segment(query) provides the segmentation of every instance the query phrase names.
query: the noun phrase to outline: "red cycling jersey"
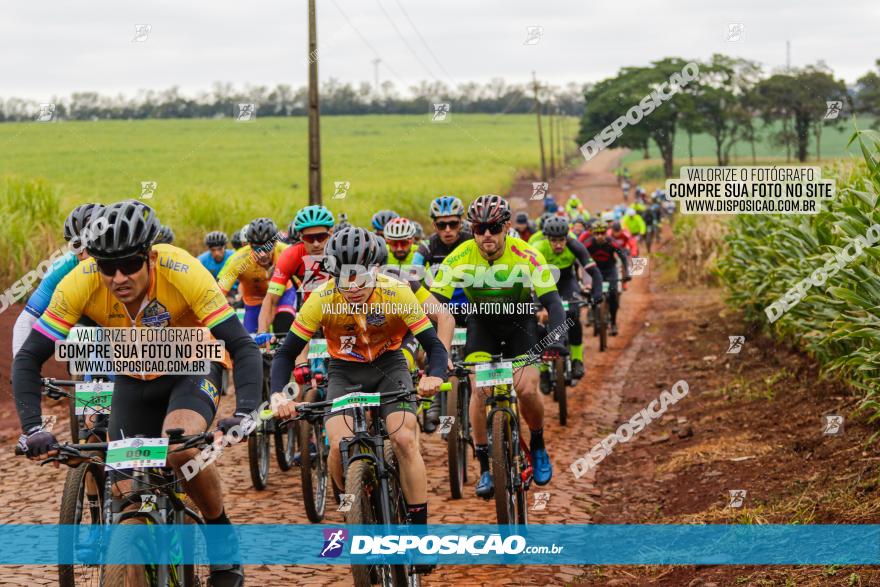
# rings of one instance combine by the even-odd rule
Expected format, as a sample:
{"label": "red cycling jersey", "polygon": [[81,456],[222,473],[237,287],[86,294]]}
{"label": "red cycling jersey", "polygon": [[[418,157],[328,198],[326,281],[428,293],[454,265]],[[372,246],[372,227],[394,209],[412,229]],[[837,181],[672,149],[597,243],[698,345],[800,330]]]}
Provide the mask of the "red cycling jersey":
{"label": "red cycling jersey", "polygon": [[323,270],[322,257],[316,256],[311,256],[307,254],[303,243],[298,243],[283,251],[276,263],[274,272],[269,283],[268,292],[279,296],[283,294],[289,281],[295,281],[300,289],[304,294],[304,300],[308,299],[310,293],[328,280],[331,276]]}
{"label": "red cycling jersey", "polygon": [[632,256],[634,257],[638,256],[638,244],[629,231],[622,229],[620,233],[616,235],[610,230],[608,234],[618,247],[624,249],[628,248]]}

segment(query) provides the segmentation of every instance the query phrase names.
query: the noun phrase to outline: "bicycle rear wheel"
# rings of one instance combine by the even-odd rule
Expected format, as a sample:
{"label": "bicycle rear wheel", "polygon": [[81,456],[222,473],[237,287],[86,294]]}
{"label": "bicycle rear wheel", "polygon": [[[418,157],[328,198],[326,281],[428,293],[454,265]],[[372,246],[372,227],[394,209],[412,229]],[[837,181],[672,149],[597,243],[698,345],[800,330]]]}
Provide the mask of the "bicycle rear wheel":
{"label": "bicycle rear wheel", "polygon": [[[327,466],[324,456],[324,428],[322,422],[317,422],[314,426],[306,420],[302,420],[297,423],[300,451],[300,465],[304,507],[308,518],[312,523],[320,523],[324,517],[327,493],[327,479],[328,475]],[[305,401],[310,403],[317,401],[317,390],[311,388],[306,395]],[[312,458],[311,446],[315,446],[315,459]]]}
{"label": "bicycle rear wheel", "polygon": [[[59,545],[59,551],[66,559],[75,550],[98,550],[102,547],[99,542],[99,532],[104,521],[103,510],[104,476],[102,467],[98,463],[86,462],[68,471],[63,490],[58,524],[67,525],[90,525],[90,543],[74,543],[67,541]],[[99,586],[101,578],[101,567],[97,565],[58,565],[60,587],[68,587]]]}
{"label": "bicycle rear wheel", "polygon": [[454,499],[460,499],[463,494],[464,485],[466,480],[467,458],[467,444],[464,426],[466,422],[462,417],[462,413],[468,409],[465,401],[466,397],[463,387],[469,384],[466,380],[461,381],[453,377],[449,379],[452,384],[447,403],[448,413],[454,420],[447,437],[447,452],[451,494]]}
{"label": "bicycle rear wheel", "polygon": [[265,489],[268,483],[270,456],[270,436],[266,430],[265,424],[260,424],[254,432],[248,437],[248,448],[249,466],[252,483],[255,489],[260,490]]}
{"label": "bicycle rear wheel", "polygon": [[559,406],[559,414],[560,424],[564,426],[567,424],[567,397],[565,371],[565,361],[561,356],[554,361],[555,376],[554,397]]}

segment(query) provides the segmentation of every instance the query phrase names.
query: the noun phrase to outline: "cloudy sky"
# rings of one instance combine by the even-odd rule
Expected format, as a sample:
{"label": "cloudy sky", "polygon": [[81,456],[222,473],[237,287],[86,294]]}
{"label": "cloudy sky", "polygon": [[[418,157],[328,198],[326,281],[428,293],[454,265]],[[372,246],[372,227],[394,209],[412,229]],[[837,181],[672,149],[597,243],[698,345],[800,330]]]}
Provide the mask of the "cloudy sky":
{"label": "cloudy sky", "polygon": [[[540,78],[555,84],[600,80],[627,65],[643,65],[665,56],[706,59],[715,51],[759,61],[769,68],[785,64],[786,39],[791,41],[791,65],[801,66],[822,60],[850,84],[872,67],[880,52],[877,42],[880,3],[875,0],[800,0],[796,1],[740,0],[717,3],[694,0],[632,0],[628,1],[562,0],[318,0],[319,76],[355,83],[374,80],[373,59],[380,58],[379,81],[392,80],[399,91],[421,80],[439,80],[452,84],[502,77],[515,84],[527,81],[534,69]],[[133,94],[139,89],[164,89],[177,84],[186,94],[210,89],[212,82],[304,86],[307,74],[307,0],[289,2],[210,0],[130,2],[95,0],[88,2],[8,2],[0,23],[0,97],[18,96],[40,100],[77,91]],[[525,44],[528,26],[543,26],[543,35],[537,44]],[[152,26],[145,42],[135,42],[135,24]],[[738,41],[729,41],[729,24],[742,23],[742,33]]]}

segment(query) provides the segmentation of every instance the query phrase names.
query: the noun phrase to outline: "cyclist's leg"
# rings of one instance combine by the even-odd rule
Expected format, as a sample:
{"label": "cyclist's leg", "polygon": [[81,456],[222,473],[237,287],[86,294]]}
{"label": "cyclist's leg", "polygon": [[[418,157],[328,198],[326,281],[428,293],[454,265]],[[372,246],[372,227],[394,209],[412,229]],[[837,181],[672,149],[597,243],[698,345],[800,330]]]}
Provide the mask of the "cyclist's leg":
{"label": "cyclist's leg", "polygon": [[244,304],[244,317],[243,324],[246,331],[250,334],[257,332],[258,328],[258,319],[261,308],[261,304],[253,305]]}
{"label": "cyclist's leg", "polygon": [[[353,418],[341,412],[337,412],[326,417],[324,422],[330,449],[328,460],[328,468],[338,488],[344,488],[344,475],[340,447],[341,439],[352,435]],[[363,384],[366,372],[362,364],[331,358],[327,362],[327,400],[333,400],[346,394],[345,388],[357,384]],[[365,388],[364,391],[372,391]]]}
{"label": "cyclist's leg", "polygon": [[[531,431],[543,429],[544,409],[543,400],[538,391],[539,372],[535,365],[530,365],[515,370],[514,382],[521,413]],[[511,326],[503,335],[506,343],[505,354],[511,356],[520,356],[535,351],[537,340],[537,320],[533,315],[513,322]]]}
{"label": "cyclist's leg", "polygon": [[[464,352],[466,358],[474,352],[486,352],[490,354],[498,354],[501,349],[501,340],[497,335],[498,324],[487,320],[482,320],[473,314],[467,321],[467,337]],[[472,429],[472,435],[475,445],[487,445],[488,439],[485,416],[485,402],[488,396],[489,388],[476,388],[475,379],[472,374],[470,378],[471,386],[471,395],[469,409],[469,413]]]}
{"label": "cyclist's leg", "polygon": [[289,331],[295,316],[295,311],[297,299],[297,291],[295,287],[291,287],[285,291],[279,300],[275,315],[272,322],[273,333],[285,333]]}

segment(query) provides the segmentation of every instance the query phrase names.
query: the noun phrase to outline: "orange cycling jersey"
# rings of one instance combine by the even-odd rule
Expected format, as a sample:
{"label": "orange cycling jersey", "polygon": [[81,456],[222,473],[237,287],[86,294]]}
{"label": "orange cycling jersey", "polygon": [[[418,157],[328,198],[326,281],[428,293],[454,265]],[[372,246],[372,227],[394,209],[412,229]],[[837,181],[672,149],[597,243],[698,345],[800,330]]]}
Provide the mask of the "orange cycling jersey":
{"label": "orange cycling jersey", "polygon": [[250,245],[248,244],[235,251],[220,270],[217,279],[224,294],[228,293],[235,281],[239,281],[239,289],[245,304],[251,306],[261,304],[268,289],[270,279],[273,273],[273,268],[282,252],[289,246],[280,242],[276,242],[271,255],[271,262],[268,268],[258,263]]}
{"label": "orange cycling jersey", "polygon": [[308,341],[321,326],[327,342],[328,354],[337,359],[358,362],[372,362],[386,351],[398,349],[408,331],[416,335],[433,327],[409,285],[391,277],[379,273],[375,287],[369,299],[358,307],[347,303],[337,288],[333,279],[314,291],[301,308],[291,328],[292,333]]}
{"label": "orange cycling jersey", "polygon": [[[47,308],[33,328],[52,340],[63,340],[81,317],[86,316],[102,327],[212,327],[235,315],[211,274],[197,259],[184,250],[166,243],[152,246],[153,251],[158,253],[157,262],[150,267],[150,285],[140,310],[132,321],[125,306],[105,287],[94,259],[82,262],[59,283]],[[231,363],[227,354],[223,365],[230,367]],[[144,375],[143,379],[153,379],[160,375]]]}

